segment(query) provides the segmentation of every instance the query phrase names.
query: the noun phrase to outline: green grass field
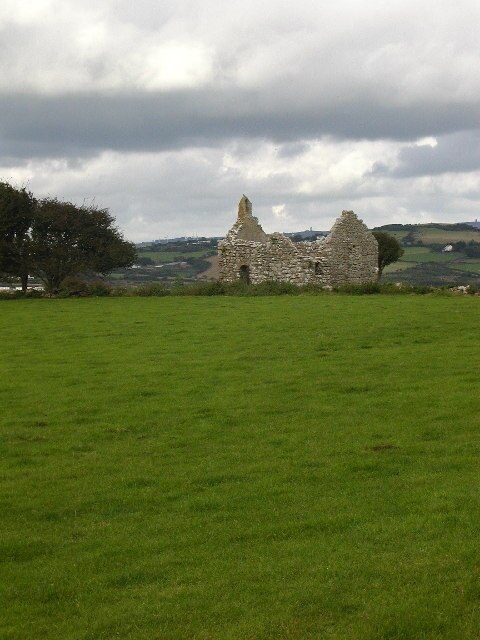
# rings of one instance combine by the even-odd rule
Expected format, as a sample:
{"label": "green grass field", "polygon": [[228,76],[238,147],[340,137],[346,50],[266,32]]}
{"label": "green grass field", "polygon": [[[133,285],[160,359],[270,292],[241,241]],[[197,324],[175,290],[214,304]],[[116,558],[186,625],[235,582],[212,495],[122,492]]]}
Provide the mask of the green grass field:
{"label": "green grass field", "polygon": [[327,639],[396,640],[478,639],[480,626],[479,339],[480,297],[324,296],[245,298],[117,298],[7,301],[0,303],[1,444],[0,491],[0,633],[1,639],[87,640]]}

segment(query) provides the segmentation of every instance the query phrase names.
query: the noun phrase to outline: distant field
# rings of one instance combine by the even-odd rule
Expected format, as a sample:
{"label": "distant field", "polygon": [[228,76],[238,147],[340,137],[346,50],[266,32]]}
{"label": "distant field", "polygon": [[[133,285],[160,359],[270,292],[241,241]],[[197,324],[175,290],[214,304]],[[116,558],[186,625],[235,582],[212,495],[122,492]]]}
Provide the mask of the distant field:
{"label": "distant field", "polygon": [[213,250],[209,249],[203,249],[196,251],[183,252],[180,250],[177,252],[155,251],[139,251],[138,254],[141,257],[147,257],[153,260],[157,264],[168,262],[172,262],[179,257],[182,259],[186,259],[188,257],[201,257],[206,255]]}
{"label": "distant field", "polygon": [[458,284],[467,284],[471,282],[475,284],[480,284],[478,277],[480,273],[480,259],[475,259],[468,257],[462,252],[438,252],[427,246],[414,246],[412,247],[404,247],[404,254],[397,262],[390,265],[384,270],[383,280],[398,280],[398,274],[407,282],[421,284],[443,285]]}
{"label": "distant field", "polygon": [[[402,279],[413,284],[423,284],[442,285],[475,283],[480,284],[477,277],[480,273],[480,259],[469,258],[463,252],[455,251],[443,253],[427,246],[405,246],[403,256],[396,262],[388,266],[384,271],[384,280],[397,280],[396,274],[402,274]],[[468,241],[472,239],[480,242],[480,233],[476,231],[447,231],[423,225],[418,228],[414,234],[415,241],[422,240],[422,242],[439,245],[453,243],[461,240]],[[387,229],[387,233],[393,235],[400,241],[404,239],[407,234],[407,230],[400,231]]]}
{"label": "distant field", "polygon": [[[459,259],[459,253],[448,252],[442,253],[433,251],[427,247],[404,247],[404,254],[399,260],[403,262],[428,262],[432,261],[439,262],[451,262]],[[465,258],[464,254],[462,258]]]}
{"label": "distant field", "polygon": [[119,298],[0,301],[1,448],[0,469],[0,637],[10,640],[153,640],[260,640],[285,639],[400,640],[477,639],[480,626],[480,567],[477,559],[480,530],[478,379],[480,297],[324,296],[259,298]]}
{"label": "distant field", "polygon": [[407,235],[407,231],[398,231],[386,230],[386,232],[393,236],[399,241],[401,242],[406,235]]}
{"label": "distant field", "polygon": [[418,234],[420,239],[425,243],[444,243],[463,241],[468,242],[472,240],[480,243],[480,231],[472,228],[472,231],[462,230],[464,231],[445,230],[430,228],[423,226],[420,233]]}
{"label": "distant field", "polygon": [[384,269],[383,274],[384,275],[408,269],[411,267],[411,263],[402,261],[399,261],[389,265]]}
{"label": "distant field", "polygon": [[460,270],[467,271],[475,272],[479,274],[480,274],[480,260],[476,260],[476,261],[471,260],[468,262],[456,263],[455,268]]}
{"label": "distant field", "polygon": [[[399,262],[391,266],[391,270],[385,270],[382,276],[382,281],[387,282],[403,282],[412,284],[442,287],[447,287],[471,284],[478,288],[480,285],[480,281],[478,267],[455,262],[419,262],[415,263]],[[394,269],[402,264],[402,269]]]}
{"label": "distant field", "polygon": [[448,229],[441,229],[428,224],[420,225],[414,225],[412,229],[408,228],[400,229],[389,228],[389,225],[379,228],[394,236],[400,241],[404,239],[409,233],[413,234],[415,241],[420,240],[426,244],[437,243],[450,243],[462,241],[468,242],[472,240],[480,243],[480,230],[475,228],[467,229],[458,228],[455,224]]}

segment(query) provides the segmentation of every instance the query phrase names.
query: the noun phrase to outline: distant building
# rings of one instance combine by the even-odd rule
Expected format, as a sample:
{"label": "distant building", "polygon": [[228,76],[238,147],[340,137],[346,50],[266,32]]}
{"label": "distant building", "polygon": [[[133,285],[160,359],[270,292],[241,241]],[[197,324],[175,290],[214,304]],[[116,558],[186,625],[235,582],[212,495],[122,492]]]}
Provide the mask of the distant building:
{"label": "distant building", "polygon": [[477,218],[474,221],[470,222],[465,222],[461,224],[465,224],[471,226],[475,228],[480,229],[480,223]]}
{"label": "distant building", "polygon": [[295,232],[288,232],[283,235],[293,239],[294,241],[299,240],[307,240],[316,239],[324,237],[328,235],[328,231],[313,230],[313,227],[308,230]]}
{"label": "distant building", "polygon": [[219,243],[219,258],[220,280],[231,282],[239,280],[256,283],[272,280],[291,282],[297,284],[316,283],[324,286],[334,286],[349,283],[366,283],[376,280],[378,269],[378,247],[376,239],[363,222],[351,211],[343,211],[341,216],[336,222],[327,238],[310,242],[299,242],[295,243],[283,234],[277,233],[269,235],[264,232],[257,219],[252,214],[252,204],[244,194],[239,203],[237,220],[223,241]]}

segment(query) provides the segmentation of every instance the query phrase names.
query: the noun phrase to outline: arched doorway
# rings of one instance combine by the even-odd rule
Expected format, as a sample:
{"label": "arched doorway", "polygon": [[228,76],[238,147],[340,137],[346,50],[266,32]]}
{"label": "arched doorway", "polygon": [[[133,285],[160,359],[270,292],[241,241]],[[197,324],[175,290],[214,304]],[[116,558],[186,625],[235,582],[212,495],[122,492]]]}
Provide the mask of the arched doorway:
{"label": "arched doorway", "polygon": [[240,281],[245,282],[243,283],[249,284],[250,282],[250,270],[248,266],[246,265],[242,265],[239,270],[239,275]]}

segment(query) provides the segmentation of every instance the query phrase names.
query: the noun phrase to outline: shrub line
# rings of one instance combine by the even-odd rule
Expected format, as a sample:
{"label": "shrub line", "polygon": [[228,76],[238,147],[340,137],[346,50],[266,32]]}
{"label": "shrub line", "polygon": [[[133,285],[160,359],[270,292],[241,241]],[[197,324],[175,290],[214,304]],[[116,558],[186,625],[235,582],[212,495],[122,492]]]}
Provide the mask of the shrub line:
{"label": "shrub line", "polygon": [[425,285],[416,285],[401,283],[384,283],[374,282],[362,284],[348,284],[336,287],[323,287],[315,284],[297,285],[286,282],[269,281],[258,284],[246,284],[242,282],[202,282],[190,284],[176,283],[169,287],[162,283],[154,283],[133,287],[112,287],[102,282],[81,282],[72,279],[65,283],[56,294],[35,290],[29,290],[25,293],[18,291],[11,292],[5,291],[0,292],[0,299],[47,298],[92,297],[151,297],[180,296],[244,296],[313,295],[424,295],[428,294],[439,295],[480,295],[479,289],[472,285],[461,287],[437,287]]}

